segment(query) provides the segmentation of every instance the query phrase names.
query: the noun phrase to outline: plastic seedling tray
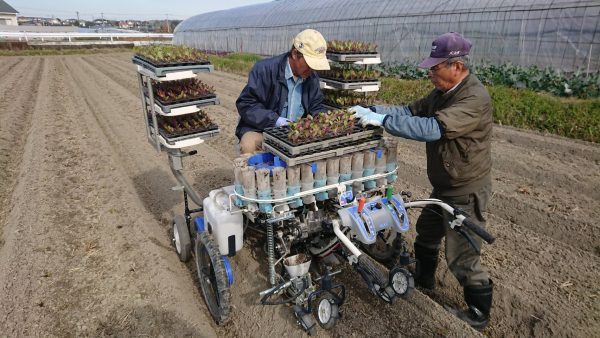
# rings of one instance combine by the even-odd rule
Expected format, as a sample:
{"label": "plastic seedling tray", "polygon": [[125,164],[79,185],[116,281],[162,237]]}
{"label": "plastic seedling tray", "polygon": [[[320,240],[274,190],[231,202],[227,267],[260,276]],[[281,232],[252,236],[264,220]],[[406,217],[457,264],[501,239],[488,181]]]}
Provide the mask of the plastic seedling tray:
{"label": "plastic seedling tray", "polygon": [[365,83],[374,84],[379,82],[380,81],[376,78],[352,79],[354,80],[348,79],[335,78],[331,77],[318,75],[320,79],[326,81],[331,81],[341,83]]}
{"label": "plastic seedling tray", "polygon": [[[187,139],[198,137],[205,138],[214,136],[219,133],[219,128],[216,124],[212,124],[204,128],[195,128],[185,129],[173,132],[169,132],[162,128],[161,128],[159,123],[159,135],[163,137],[167,142],[172,143]],[[149,125],[153,128],[152,118],[149,118]]]}
{"label": "plastic seedling tray", "polygon": [[372,136],[371,138],[354,141],[340,142],[339,144],[333,145],[327,148],[316,150],[311,150],[299,155],[292,155],[283,149],[267,140],[263,141],[263,148],[277,156],[284,161],[289,166],[312,162],[337,156],[341,156],[381,146],[381,136]]}
{"label": "plastic seedling tray", "polygon": [[345,90],[349,90],[362,89],[366,87],[373,87],[377,86],[378,87],[382,84],[377,80],[372,81],[352,82],[342,82],[324,78],[319,79],[329,87]]}
{"label": "plastic seedling tray", "polygon": [[132,60],[134,64],[138,65],[152,72],[155,76],[160,77],[164,76],[168,73],[177,72],[187,71],[191,71],[195,73],[202,72],[209,72],[213,71],[213,67],[208,61],[202,60],[198,62],[193,63],[189,62],[185,63],[170,63],[158,64],[153,62],[138,55],[135,55]]}
{"label": "plastic seedling tray", "polygon": [[383,132],[383,128],[371,126],[363,127],[355,125],[351,134],[336,136],[330,135],[318,140],[303,141],[295,143],[288,139],[289,127],[287,126],[272,128],[268,128],[263,132],[264,141],[269,144],[279,149],[290,156],[298,156],[311,153],[323,149],[332,149],[340,146],[348,142],[359,142],[362,140],[369,140],[374,138],[378,139],[382,137]]}
{"label": "plastic seedling tray", "polygon": [[379,52],[331,52],[327,51],[327,58],[330,60],[340,62],[355,62],[364,61],[367,59],[379,59],[380,57]]}

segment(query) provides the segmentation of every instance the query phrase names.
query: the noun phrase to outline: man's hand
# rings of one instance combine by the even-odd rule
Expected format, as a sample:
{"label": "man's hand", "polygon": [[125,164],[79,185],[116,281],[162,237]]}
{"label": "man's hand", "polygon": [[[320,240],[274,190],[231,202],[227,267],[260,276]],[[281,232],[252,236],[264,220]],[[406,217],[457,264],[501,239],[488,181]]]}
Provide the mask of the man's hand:
{"label": "man's hand", "polygon": [[[371,111],[371,112],[366,114],[361,117],[359,122],[364,128],[368,125],[378,126],[382,126],[384,120],[386,116],[386,115],[379,114]],[[358,114],[355,114],[356,118]]]}
{"label": "man's hand", "polygon": [[278,119],[276,121],[275,126],[278,127],[284,126],[288,125],[290,121],[286,118],[282,117],[278,117]]}
{"label": "man's hand", "polygon": [[348,112],[354,113],[354,117],[356,118],[360,118],[370,113],[373,113],[373,111],[367,108],[363,107],[359,105],[358,105],[348,108]]}

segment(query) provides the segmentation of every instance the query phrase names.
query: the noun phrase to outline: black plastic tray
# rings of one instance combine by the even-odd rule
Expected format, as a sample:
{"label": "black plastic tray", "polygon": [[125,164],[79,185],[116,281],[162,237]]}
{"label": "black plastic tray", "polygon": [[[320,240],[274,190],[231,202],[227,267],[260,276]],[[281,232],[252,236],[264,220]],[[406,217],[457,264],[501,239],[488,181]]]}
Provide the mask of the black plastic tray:
{"label": "black plastic tray", "polygon": [[185,71],[191,71],[195,73],[202,72],[210,72],[214,69],[211,63],[207,61],[200,63],[180,63],[160,64],[156,64],[136,54],[132,59],[133,63],[142,67],[152,72],[155,76],[160,77],[164,76],[168,73],[178,72]]}
{"label": "black plastic tray", "polygon": [[[201,136],[207,134],[214,134],[214,131],[219,132],[219,126],[213,123],[208,128],[196,129],[190,129],[177,133],[170,133],[165,130],[159,126],[158,130],[160,135],[164,137],[168,141],[177,141],[183,138],[190,138],[187,136],[192,136],[196,137]],[[152,119],[149,119],[149,126],[153,127]]]}
{"label": "black plastic tray", "polygon": [[330,135],[318,140],[307,141],[296,143],[292,143],[288,138],[289,126],[270,128],[265,129],[263,133],[264,142],[273,146],[290,156],[297,156],[311,154],[326,149],[335,149],[348,142],[360,142],[364,140],[380,139],[383,134],[383,128],[371,126],[363,127],[357,124],[355,124],[352,134],[336,136]]}
{"label": "black plastic tray", "polygon": [[329,158],[353,153],[381,146],[382,139],[381,137],[373,136],[373,137],[366,139],[355,141],[340,142],[339,144],[322,149],[309,151],[303,154],[295,155],[289,154],[285,149],[281,149],[278,145],[274,145],[269,141],[263,141],[263,148],[277,156],[284,161],[285,161],[288,166],[292,166],[304,163],[308,163]]}
{"label": "black plastic tray", "polygon": [[335,51],[328,51],[326,52],[327,56],[331,54],[332,55],[368,55],[370,56],[378,54],[377,50],[373,52],[363,51],[354,52],[350,51],[341,52]]}
{"label": "black plastic tray", "polygon": [[188,62],[166,63],[161,63],[155,62],[140,55],[136,54],[134,57],[152,66],[157,68],[170,67],[179,67],[183,66],[200,65],[207,65],[211,63],[207,60],[199,60],[192,62]]}

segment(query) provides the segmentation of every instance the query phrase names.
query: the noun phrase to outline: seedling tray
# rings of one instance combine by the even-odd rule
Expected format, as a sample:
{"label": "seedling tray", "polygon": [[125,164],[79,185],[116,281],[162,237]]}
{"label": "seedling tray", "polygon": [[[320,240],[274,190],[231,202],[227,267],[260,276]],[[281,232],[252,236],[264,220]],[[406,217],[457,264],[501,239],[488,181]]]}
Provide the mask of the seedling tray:
{"label": "seedling tray", "polygon": [[380,81],[376,78],[372,78],[358,79],[351,80],[347,79],[336,78],[324,76],[319,75],[319,76],[321,80],[332,81],[342,83],[364,83],[375,84],[373,83]]}
{"label": "seedling tray", "polygon": [[177,134],[170,134],[163,130],[164,129],[159,128],[159,133],[167,142],[172,143],[191,138],[207,138],[215,136],[219,133],[219,129],[216,125],[211,127],[211,128],[207,130],[206,129],[191,131],[185,133]]}
{"label": "seedling tray", "polygon": [[363,140],[380,139],[383,134],[383,128],[371,126],[363,127],[356,124],[351,134],[338,136],[327,136],[319,140],[306,141],[294,143],[288,139],[288,134],[290,130],[289,126],[278,127],[274,128],[268,128],[263,132],[264,142],[278,149],[289,156],[299,156],[313,153],[323,149],[334,149],[339,147],[348,142],[359,142]]}
{"label": "seedling tray", "polygon": [[305,163],[309,163],[320,160],[353,153],[377,147],[381,145],[381,135],[378,136],[374,135],[372,137],[361,140],[341,142],[328,148],[316,150],[309,150],[305,153],[300,155],[292,155],[269,141],[265,140],[263,143],[263,148],[277,156],[286,162],[287,166],[292,166]]}
{"label": "seedling tray", "polygon": [[339,89],[348,90],[363,89],[363,87],[375,86],[379,86],[381,85],[380,81],[376,80],[372,81],[348,82],[343,82],[324,78],[319,79],[328,86]]}
{"label": "seedling tray", "polygon": [[[207,137],[211,137],[219,133],[219,127],[215,124],[210,124],[207,128],[203,128],[187,129],[176,132],[171,133],[167,131],[159,126],[159,134],[168,142],[172,143],[186,139],[198,137],[202,138]],[[149,118],[149,124],[153,129],[152,119]]]}
{"label": "seedling tray", "polygon": [[135,55],[132,60],[133,63],[147,69],[152,72],[158,77],[164,76],[168,73],[175,72],[187,71],[191,71],[195,73],[202,72],[210,72],[213,70],[213,66],[207,61],[202,60],[198,62],[192,63],[191,62],[185,63],[168,63],[158,64],[151,61],[138,55]]}
{"label": "seedling tray", "polygon": [[344,53],[336,52],[327,52],[326,54],[328,59],[333,61],[342,62],[353,62],[362,61],[365,59],[370,59],[379,58],[380,56],[378,52],[342,52]]}

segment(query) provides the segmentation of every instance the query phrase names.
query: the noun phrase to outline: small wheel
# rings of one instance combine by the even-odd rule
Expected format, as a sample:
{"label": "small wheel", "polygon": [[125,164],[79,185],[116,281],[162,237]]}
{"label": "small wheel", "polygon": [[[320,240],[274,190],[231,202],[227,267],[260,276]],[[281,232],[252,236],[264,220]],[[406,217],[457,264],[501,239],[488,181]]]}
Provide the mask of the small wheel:
{"label": "small wheel", "polygon": [[316,304],[313,309],[313,313],[316,320],[323,329],[329,330],[335,326],[339,317],[339,307],[332,295],[326,293],[317,300]]}
{"label": "small wheel", "polygon": [[220,325],[226,322],[229,317],[231,306],[231,297],[229,287],[229,278],[226,271],[225,263],[221,256],[217,246],[207,232],[199,232],[196,239],[195,254],[198,277],[202,293],[209,311],[216,322]]}
{"label": "small wheel", "polygon": [[173,221],[172,227],[173,235],[173,243],[180,261],[185,262],[189,261],[191,257],[192,244],[190,239],[190,235],[188,227],[184,217],[181,215],[176,215]]}
{"label": "small wheel", "polygon": [[409,271],[405,269],[400,267],[396,267],[390,271],[389,278],[389,283],[392,288],[397,295],[401,297],[407,297],[411,292],[414,288],[414,279],[412,275]]}

